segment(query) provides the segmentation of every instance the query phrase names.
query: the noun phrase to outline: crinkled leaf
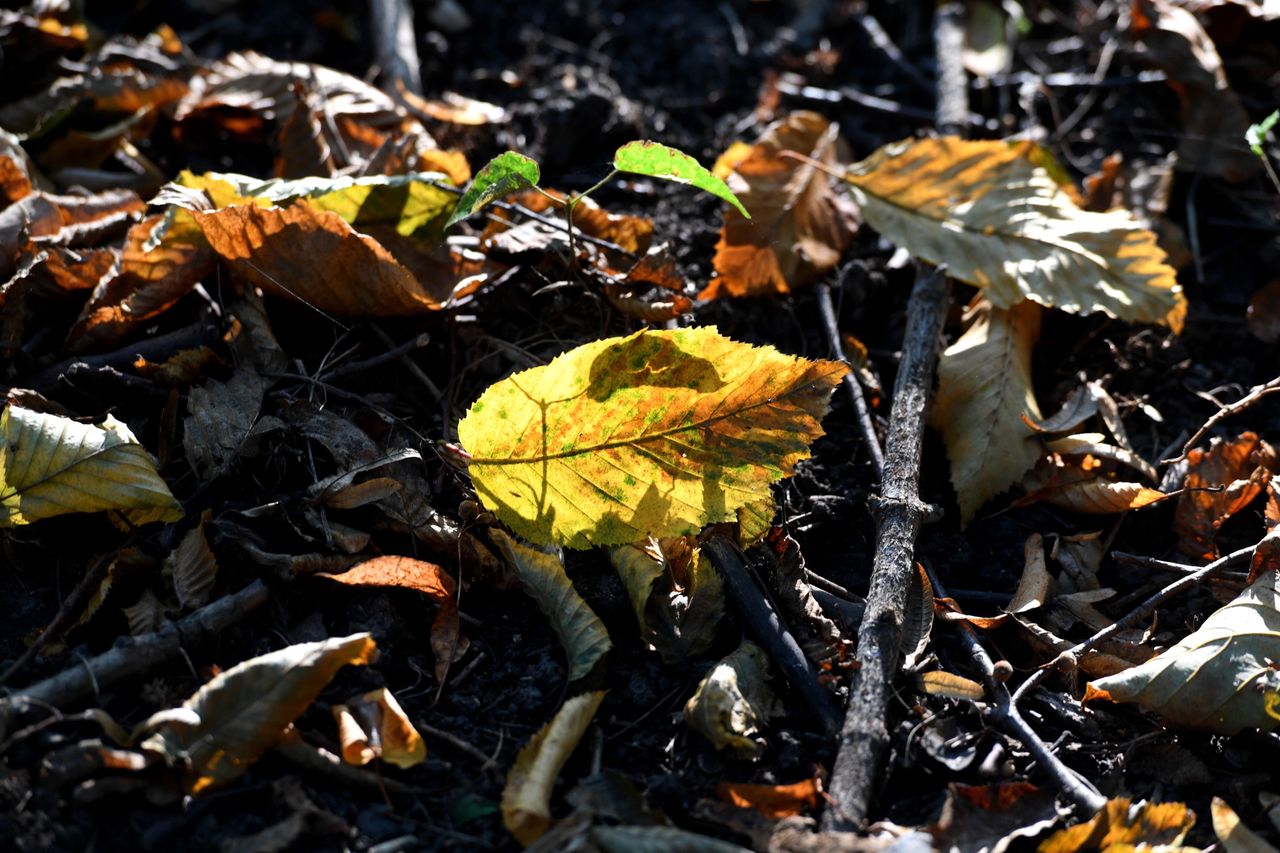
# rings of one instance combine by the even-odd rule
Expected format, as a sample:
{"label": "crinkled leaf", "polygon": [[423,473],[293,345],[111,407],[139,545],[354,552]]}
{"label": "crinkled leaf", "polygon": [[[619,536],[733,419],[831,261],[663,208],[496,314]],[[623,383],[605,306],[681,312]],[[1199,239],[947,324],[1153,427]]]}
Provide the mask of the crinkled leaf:
{"label": "crinkled leaf", "polygon": [[1129,798],[1116,798],[1107,801],[1103,809],[1088,820],[1074,826],[1057,831],[1038,846],[1038,853],[1085,853],[1089,851],[1152,849],[1171,851],[1179,849],[1183,839],[1195,823],[1195,815],[1182,803],[1133,803]]}
{"label": "crinkled leaf", "polygon": [[494,158],[477,173],[471,185],[458,202],[456,207],[445,224],[445,229],[468,217],[494,200],[522,189],[538,186],[540,179],[540,170],[538,164],[530,158],[513,151],[507,151]]}
{"label": "crinkled leaf", "polygon": [[274,744],[288,725],[302,715],[342,666],[368,664],[376,654],[376,644],[368,633],[336,639],[294,645],[241,663],[216,676],[182,704],[184,716],[167,715],[141,747],[162,754],[172,765],[183,768],[185,790],[193,794],[230,781],[240,775]]}
{"label": "crinkled leaf", "polygon": [[721,580],[692,537],[672,537],[611,549],[609,558],[623,581],[640,625],[642,639],[656,649],[665,662],[675,663],[706,650],[713,642],[715,629],[724,611],[724,594]]}
{"label": "crinkled leaf", "polygon": [[353,698],[346,703],[333,706],[332,713],[338,724],[342,758],[346,763],[361,766],[377,758],[404,769],[414,766],[425,760],[427,752],[425,743],[391,692],[384,687]]}
{"label": "crinkled leaf", "polygon": [[1101,312],[1126,321],[1160,323],[1180,332],[1186,315],[1186,299],[1152,232],[1143,228],[1127,211],[1092,212],[1081,209],[1070,192],[1051,174],[1049,155],[1032,142],[969,141],[946,137],[935,139],[910,139],[884,146],[845,175],[867,223],[914,255],[933,263],[946,264],[949,275],[982,288],[997,308],[1010,309],[1025,299],[1073,313]]}
{"label": "crinkled leaf", "polygon": [[848,368],[841,364],[782,355],[770,347],[751,347],[720,336],[713,327],[641,332],[627,337],[598,340],[561,355],[548,365],[521,372],[488,388],[458,426],[459,441],[471,455],[470,475],[484,504],[527,540],[582,547],[613,545],[693,532],[706,523],[733,520],[737,509],[766,495],[769,484],[791,473],[819,435],[831,393]]}
{"label": "crinkled leaf", "polygon": [[205,528],[212,514],[209,509],[202,514],[199,524],[186,533],[178,546],[165,561],[164,570],[171,575],[175,595],[184,609],[200,608],[209,601],[217,578],[218,568],[217,560],[208,543]]}
{"label": "crinkled leaf", "polygon": [[82,424],[68,418],[7,405],[0,416],[0,431],[6,444],[0,457],[0,528],[26,524],[61,514],[118,510],[133,524],[181,519],[184,512],[156,471],[152,458],[124,424],[108,416],[101,426]]}
{"label": "crinkled leaf", "polygon": [[564,568],[561,555],[541,551],[517,541],[500,530],[494,529],[490,536],[512,569],[516,572],[522,585],[551,623],[565,650],[569,663],[569,682],[588,675],[599,659],[613,646],[603,623],[576,591]]}
{"label": "crinkled leaf", "polygon": [[528,845],[544,834],[550,825],[550,800],[554,784],[563,766],[583,736],[607,691],[595,691],[568,699],[552,720],[536,733],[521,751],[508,774],[502,797],[502,812],[504,824],[522,845]]}
{"label": "crinkled leaf", "polygon": [[1136,702],[1174,726],[1209,730],[1222,734],[1233,734],[1247,728],[1274,729],[1280,720],[1267,712],[1267,691],[1274,693],[1280,684],[1273,662],[1280,659],[1280,595],[1276,591],[1277,574],[1266,571],[1230,603],[1210,615],[1199,628],[1172,647],[1143,664],[1090,683],[1085,698],[1107,698],[1117,702]]}
{"label": "crinkled leaf", "polygon": [[690,185],[716,196],[731,204],[745,217],[750,219],[751,215],[725,183],[700,164],[692,157],[680,151],[653,141],[635,141],[622,146],[615,152],[614,167],[618,171],[639,174]]}
{"label": "crinkled leaf", "polygon": [[1233,440],[1212,439],[1208,450],[1196,449],[1187,454],[1187,473],[1175,512],[1174,529],[1179,536],[1178,547],[1183,553],[1205,561],[1216,559],[1220,553],[1215,540],[1218,530],[1228,519],[1248,507],[1265,490],[1277,461],[1275,449],[1252,432],[1244,432]]}
{"label": "crinkled leaf", "polygon": [[1008,488],[1034,466],[1042,449],[1022,418],[1025,412],[1038,421],[1041,417],[1032,386],[1031,353],[1040,331],[1041,309],[1033,303],[1024,301],[1011,310],[996,309],[984,301],[971,310],[969,329],[942,354],[938,367],[939,389],[932,421],[941,428],[951,467],[951,479],[958,497],[962,524],[967,524],[988,499]]}
{"label": "crinkled leaf", "polygon": [[727,749],[739,758],[749,759],[757,757],[763,749],[761,734],[766,721],[774,712],[777,701],[768,685],[769,663],[766,653],[754,643],[745,640],[735,651],[717,663],[699,684],[694,694],[685,705],[684,716],[687,724],[710,740],[717,749]]}
{"label": "crinkled leaf", "polygon": [[784,294],[809,283],[834,268],[852,241],[858,226],[857,210],[846,196],[833,192],[829,175],[813,163],[782,156],[784,151],[798,151],[829,168],[836,168],[843,142],[838,135],[838,126],[814,112],[798,112],[770,126],[744,159],[738,162],[729,181],[755,215],[749,219],[732,210],[727,210],[713,262],[717,276],[698,296],[703,299]]}
{"label": "crinkled leaf", "polygon": [[723,801],[740,808],[749,808],[772,820],[776,820],[816,809],[821,799],[821,791],[817,779],[813,778],[790,784],[777,785],[723,782],[717,785],[716,796]]}

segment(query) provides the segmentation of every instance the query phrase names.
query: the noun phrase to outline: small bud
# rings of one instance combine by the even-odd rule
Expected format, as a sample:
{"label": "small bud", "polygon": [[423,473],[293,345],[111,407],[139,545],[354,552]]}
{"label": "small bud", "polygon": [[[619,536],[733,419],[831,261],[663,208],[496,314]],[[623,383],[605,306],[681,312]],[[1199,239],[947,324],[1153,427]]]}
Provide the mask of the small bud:
{"label": "small bud", "polygon": [[992,678],[996,681],[1002,683],[1006,682],[1013,676],[1013,666],[1006,660],[999,660],[994,663],[992,669]]}
{"label": "small bud", "polygon": [[482,511],[475,517],[475,524],[479,526],[490,526],[495,523],[495,519],[492,513],[486,511]]}
{"label": "small bud", "polygon": [[480,513],[480,508],[477,502],[469,499],[466,499],[460,502],[458,509],[459,516],[464,522],[469,523],[476,521],[477,517]]}

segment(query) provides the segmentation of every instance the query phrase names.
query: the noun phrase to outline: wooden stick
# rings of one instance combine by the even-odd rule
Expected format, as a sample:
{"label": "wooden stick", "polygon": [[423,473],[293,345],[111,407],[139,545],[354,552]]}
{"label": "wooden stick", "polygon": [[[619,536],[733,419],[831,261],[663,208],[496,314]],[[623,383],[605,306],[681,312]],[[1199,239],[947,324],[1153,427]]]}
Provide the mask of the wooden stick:
{"label": "wooden stick", "polygon": [[908,324],[894,396],[885,453],[885,468],[881,495],[871,503],[878,530],[870,590],[859,632],[857,657],[860,667],[854,672],[847,709],[830,786],[831,806],[822,816],[823,831],[853,831],[866,820],[871,791],[889,742],[887,715],[892,681],[898,670],[903,623],[914,565],[915,540],[929,508],[917,497],[926,405],[933,385],[939,338],[950,290],[942,269],[922,269],[918,274],[908,306]]}
{"label": "wooden stick", "polygon": [[370,5],[371,28],[375,45],[375,61],[385,76],[384,85],[390,92],[395,90],[395,81],[401,81],[406,89],[419,96],[423,93],[421,79],[420,62],[415,39],[412,9],[409,0],[371,0]]}

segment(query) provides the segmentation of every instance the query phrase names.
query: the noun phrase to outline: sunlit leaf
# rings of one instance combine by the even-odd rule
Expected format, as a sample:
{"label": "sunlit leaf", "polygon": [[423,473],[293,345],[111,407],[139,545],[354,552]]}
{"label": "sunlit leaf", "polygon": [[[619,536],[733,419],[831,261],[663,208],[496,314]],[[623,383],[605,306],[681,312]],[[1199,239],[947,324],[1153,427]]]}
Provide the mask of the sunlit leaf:
{"label": "sunlit leaf", "polygon": [[124,424],[109,415],[101,426],[86,425],[67,418],[8,405],[0,416],[0,432],[6,444],[0,459],[0,528],[26,524],[61,514],[117,510],[133,524],[178,520],[184,512],[156,471],[152,458]]}
{"label": "sunlit leaf", "polygon": [[958,497],[962,524],[967,524],[985,502],[1012,485],[1035,464],[1042,448],[1022,419],[1024,413],[1040,420],[1031,374],[1031,355],[1040,331],[1041,308],[1025,300],[1011,310],[998,309],[983,301],[969,311],[969,326],[965,333],[943,353],[938,366],[939,388],[932,420],[942,431],[951,467],[951,479]]}
{"label": "sunlit leaf", "polygon": [[733,520],[737,509],[766,495],[768,484],[789,474],[821,432],[820,422],[834,387],[848,369],[842,364],[785,356],[770,347],[753,347],[724,338],[713,327],[643,332],[624,338],[608,338],[583,345],[546,365],[522,372],[489,387],[458,426],[459,441],[472,456],[468,469],[484,504],[526,539],[581,548],[641,541],[648,537],[691,533],[706,523]]}
{"label": "sunlit leaf", "polygon": [[243,662],[216,676],[182,704],[183,716],[169,715],[154,728],[155,733],[142,743],[143,749],[161,753],[172,765],[182,768],[184,787],[192,795],[233,780],[251,766],[310,705],[342,666],[367,664],[376,656],[376,646],[370,634],[357,634],[349,637],[295,645]]}
{"label": "sunlit leaf", "polygon": [[783,156],[783,152],[796,151],[829,168],[836,168],[843,142],[839,137],[837,125],[813,112],[798,112],[770,126],[742,160],[736,164],[729,182],[754,213],[750,219],[733,210],[727,210],[713,262],[717,275],[698,297],[781,295],[809,283],[834,268],[852,241],[858,225],[857,211],[845,195],[833,192],[830,176],[815,164]]}
{"label": "sunlit leaf", "polygon": [[471,185],[458,202],[456,207],[445,224],[445,229],[468,217],[494,200],[522,189],[537,186],[540,180],[540,170],[538,164],[532,159],[513,151],[507,151],[494,158],[475,175]]}
{"label": "sunlit leaf", "polygon": [[775,820],[800,814],[808,810],[816,809],[820,799],[821,790],[816,779],[807,779],[797,783],[776,785],[722,782],[717,785],[716,796],[723,801],[740,808],[751,808],[767,818]]}
{"label": "sunlit leaf", "polygon": [[522,585],[551,623],[565,650],[569,663],[569,682],[588,674],[599,660],[612,646],[608,633],[600,619],[576,591],[566,573],[560,556],[535,549],[516,540],[496,528],[489,535],[518,576]]}
{"label": "sunlit leaf", "polygon": [[867,223],[894,242],[927,261],[946,265],[949,275],[980,287],[995,307],[1008,310],[1025,299],[1073,313],[1102,313],[1126,321],[1160,323],[1180,332],[1185,318],[1186,300],[1151,231],[1141,228],[1131,214],[1120,209],[1104,213],[1084,211],[1050,172],[1050,157],[1032,142],[970,141],[944,137],[936,139],[911,139],[885,146],[849,170],[846,176]]}
{"label": "sunlit leaf", "polygon": [[622,146],[615,152],[614,167],[618,171],[639,174],[690,185],[716,196],[731,204],[747,219],[752,216],[725,183],[688,155],[673,148],[651,141],[635,141]]}
{"label": "sunlit leaf", "polygon": [[384,687],[356,697],[343,704],[333,706],[332,713],[338,724],[342,758],[346,763],[359,766],[378,758],[403,769],[414,766],[425,760],[427,752],[425,742],[391,692]]}
{"label": "sunlit leaf", "polygon": [[1128,797],[1108,800],[1102,810],[1086,821],[1056,832],[1038,845],[1038,853],[1086,853],[1092,851],[1144,849],[1177,850],[1195,822],[1195,815],[1182,803],[1133,803]]}
{"label": "sunlit leaf", "polygon": [[1225,853],[1276,853],[1277,848],[1247,827],[1227,802],[1220,797],[1213,796],[1210,808],[1214,832],[1222,846]]}
{"label": "sunlit leaf", "polygon": [[1090,683],[1085,698],[1104,698],[1119,702],[1135,702],[1175,726],[1210,730],[1222,734],[1233,734],[1245,728],[1274,729],[1280,720],[1267,713],[1265,692],[1280,684],[1273,662],[1280,659],[1280,595],[1276,591],[1277,574],[1266,571],[1230,603],[1210,615],[1197,630],[1172,647],[1143,664]]}
{"label": "sunlit leaf", "polygon": [[1260,122],[1249,127],[1246,132],[1245,138],[1254,154],[1261,158],[1267,156],[1262,148],[1267,138],[1280,119],[1280,110],[1276,110]]}
{"label": "sunlit leaf", "polygon": [[502,797],[502,811],[504,824],[521,843],[527,846],[545,833],[550,824],[550,800],[553,786],[563,766],[581,739],[607,691],[597,691],[576,696],[566,701],[553,719],[535,734],[521,751],[508,774]]}
{"label": "sunlit leaf", "polygon": [[754,643],[745,640],[735,651],[717,663],[702,680],[684,708],[684,717],[690,727],[708,738],[717,749],[726,749],[738,757],[746,759],[757,757],[763,751],[762,730],[767,720],[775,711],[777,700],[768,685],[769,662],[766,653]]}
{"label": "sunlit leaf", "polygon": [[985,691],[982,685],[975,681],[945,671],[931,671],[917,675],[917,682],[919,687],[924,693],[932,695],[940,695],[952,698],[974,701],[982,701],[985,697]]}

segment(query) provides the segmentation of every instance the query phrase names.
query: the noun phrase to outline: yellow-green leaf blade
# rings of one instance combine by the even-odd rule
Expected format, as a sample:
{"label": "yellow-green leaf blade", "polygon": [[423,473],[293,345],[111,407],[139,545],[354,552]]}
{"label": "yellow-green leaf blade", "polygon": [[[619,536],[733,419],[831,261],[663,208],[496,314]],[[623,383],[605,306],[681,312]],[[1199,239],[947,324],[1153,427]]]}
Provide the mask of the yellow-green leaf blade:
{"label": "yellow-green leaf blade", "polygon": [[619,171],[639,174],[690,185],[716,196],[731,204],[746,218],[750,219],[751,215],[725,182],[701,165],[692,157],[676,149],[651,141],[636,141],[620,147],[615,153],[614,168]]}
{"label": "yellow-green leaf blade", "polygon": [[770,347],[754,347],[727,339],[711,327],[644,332],[590,343],[562,355],[548,365],[521,372],[488,388],[458,426],[459,441],[472,456],[470,474],[483,503],[525,539],[580,548],[636,542],[648,537],[690,534],[707,523],[733,520],[737,509],[766,495],[769,484],[793,472],[796,463],[809,456],[809,444],[823,433],[820,425],[834,388],[848,370],[843,364],[786,356]]}
{"label": "yellow-green leaf blade", "polygon": [[1081,209],[1045,166],[1047,155],[1032,143],[943,139],[912,139],[884,146],[845,175],[868,223],[887,238],[927,261],[947,265],[950,275],[985,289],[993,306],[1009,309],[1025,298],[1076,314],[1099,312],[1127,321],[1160,323],[1180,332],[1186,313],[1186,299],[1154,236],[1125,211],[1094,212]]}
{"label": "yellow-green leaf blade", "polygon": [[184,512],[156,471],[153,460],[124,424],[109,416],[102,426],[86,425],[70,419],[8,405],[0,416],[0,431],[6,444],[0,459],[0,527],[20,525],[67,513],[118,510],[133,524],[179,520]]}

